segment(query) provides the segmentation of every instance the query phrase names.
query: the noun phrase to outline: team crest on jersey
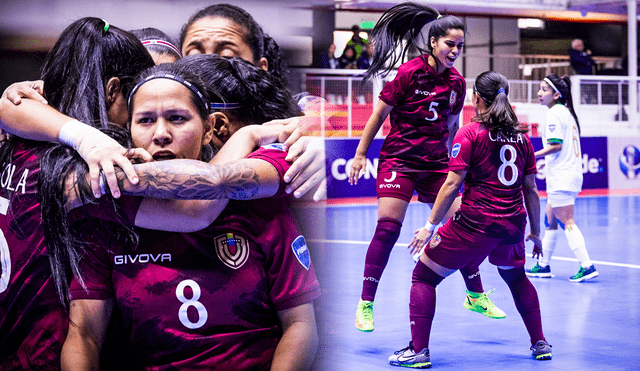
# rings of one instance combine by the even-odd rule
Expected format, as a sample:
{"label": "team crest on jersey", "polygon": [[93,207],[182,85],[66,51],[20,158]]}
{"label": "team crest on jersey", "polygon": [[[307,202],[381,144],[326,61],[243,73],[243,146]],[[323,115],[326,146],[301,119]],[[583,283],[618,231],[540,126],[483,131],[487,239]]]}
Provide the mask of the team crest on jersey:
{"label": "team crest on jersey", "polygon": [[555,130],[556,126],[555,124],[551,124],[548,126],[550,131],[553,132]]}
{"label": "team crest on jersey", "polygon": [[276,150],[285,151],[282,143],[275,143],[271,144],[263,145],[262,148],[267,149],[272,149]]}
{"label": "team crest on jersey", "polygon": [[440,235],[436,233],[432,238],[430,242],[429,243],[429,248],[433,249],[439,245],[441,241],[441,237]]}
{"label": "team crest on jersey", "polygon": [[457,97],[457,93],[456,91],[452,91],[450,96],[449,105],[452,106],[455,104]]}
{"label": "team crest on jersey", "polygon": [[292,242],[291,247],[296,257],[302,266],[307,270],[309,269],[311,262],[308,248],[304,236],[300,235]]}
{"label": "team crest on jersey", "polygon": [[461,148],[461,144],[460,143],[456,143],[452,148],[451,154],[453,158],[456,158],[459,153]]}
{"label": "team crest on jersey", "polygon": [[248,240],[245,235],[234,233],[226,233],[215,238],[215,250],[218,257],[224,264],[233,269],[238,269],[244,265],[248,259],[250,251]]}

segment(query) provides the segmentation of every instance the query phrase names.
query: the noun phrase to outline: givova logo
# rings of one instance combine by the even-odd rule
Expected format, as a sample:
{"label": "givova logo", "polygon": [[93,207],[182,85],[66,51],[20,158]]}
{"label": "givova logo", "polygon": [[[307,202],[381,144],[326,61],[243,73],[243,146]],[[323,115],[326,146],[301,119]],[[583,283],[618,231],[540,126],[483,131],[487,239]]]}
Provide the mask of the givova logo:
{"label": "givova logo", "polygon": [[628,179],[635,179],[640,172],[640,150],[636,147],[632,145],[627,145],[623,150],[621,155],[619,157],[619,165],[622,172]]}

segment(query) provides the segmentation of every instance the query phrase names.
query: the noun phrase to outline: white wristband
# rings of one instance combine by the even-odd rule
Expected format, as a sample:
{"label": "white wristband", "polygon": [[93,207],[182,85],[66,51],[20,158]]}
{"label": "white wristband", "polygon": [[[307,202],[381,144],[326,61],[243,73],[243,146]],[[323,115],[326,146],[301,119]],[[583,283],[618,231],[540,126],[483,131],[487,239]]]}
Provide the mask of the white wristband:
{"label": "white wristband", "polygon": [[60,130],[58,135],[58,139],[61,143],[69,146],[75,149],[74,141],[77,134],[89,126],[77,120],[71,120],[63,125]]}
{"label": "white wristband", "polygon": [[431,232],[434,231],[437,224],[433,224],[429,221],[428,220],[424,227],[426,229]]}

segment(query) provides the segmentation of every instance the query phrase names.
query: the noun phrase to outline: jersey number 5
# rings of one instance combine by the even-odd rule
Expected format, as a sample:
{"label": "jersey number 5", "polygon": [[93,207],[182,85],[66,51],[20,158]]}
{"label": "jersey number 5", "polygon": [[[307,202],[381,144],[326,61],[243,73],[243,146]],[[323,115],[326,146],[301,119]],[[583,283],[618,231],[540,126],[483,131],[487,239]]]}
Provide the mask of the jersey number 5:
{"label": "jersey number 5", "polygon": [[431,102],[430,104],[429,111],[434,113],[432,118],[426,117],[425,119],[428,121],[434,121],[438,119],[438,113],[435,108],[440,104],[437,102]]}
{"label": "jersey number 5", "polygon": [[[515,163],[517,157],[517,153],[515,148],[511,145],[508,144],[501,147],[500,154],[500,159],[502,163],[498,170],[498,177],[501,183],[507,186],[511,186],[516,182],[518,175],[518,169]],[[506,169],[511,167],[511,179],[506,179]],[[506,154],[507,150],[510,154],[510,159],[506,159]]]}
{"label": "jersey number 5", "polygon": [[[201,295],[201,290],[197,282],[189,279],[180,282],[176,289],[176,295],[179,301],[183,303],[179,309],[178,317],[181,323],[186,327],[190,329],[196,329],[202,327],[205,323],[208,317],[207,311],[204,305],[198,301]],[[192,305],[197,312],[199,318],[195,323],[190,320],[187,313],[189,307],[191,307]],[[193,293],[191,299],[187,299],[185,296],[185,287],[190,287]]]}

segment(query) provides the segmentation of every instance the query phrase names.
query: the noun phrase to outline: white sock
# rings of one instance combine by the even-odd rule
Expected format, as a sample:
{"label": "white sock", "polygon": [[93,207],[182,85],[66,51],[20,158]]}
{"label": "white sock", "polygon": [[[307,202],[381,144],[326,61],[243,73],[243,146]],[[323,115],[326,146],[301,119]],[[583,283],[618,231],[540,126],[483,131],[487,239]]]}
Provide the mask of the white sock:
{"label": "white sock", "polygon": [[581,267],[587,268],[592,265],[586,247],[584,238],[578,226],[574,224],[575,225],[565,225],[565,235],[567,239],[569,246],[573,252],[580,263]]}
{"label": "white sock", "polygon": [[543,250],[543,254],[539,261],[539,265],[543,267],[549,265],[553,253],[555,249],[558,237],[558,229],[546,229],[542,242]]}

